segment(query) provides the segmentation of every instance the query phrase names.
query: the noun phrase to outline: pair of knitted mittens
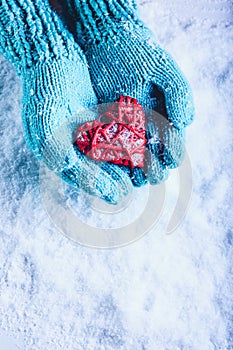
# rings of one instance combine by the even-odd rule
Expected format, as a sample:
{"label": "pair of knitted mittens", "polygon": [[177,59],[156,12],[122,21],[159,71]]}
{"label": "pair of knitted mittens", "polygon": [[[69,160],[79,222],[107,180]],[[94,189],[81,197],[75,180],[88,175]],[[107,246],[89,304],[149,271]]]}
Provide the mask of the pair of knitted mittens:
{"label": "pair of knitted mittens", "polygon": [[[187,81],[170,55],[156,44],[152,34],[138,18],[135,1],[131,0],[82,0],[68,1],[70,13],[77,25],[75,36],[76,40],[64,25],[47,0],[2,0],[0,7],[0,50],[7,59],[12,62],[22,79],[23,87],[23,122],[27,144],[36,156],[64,180],[76,186],[111,203],[118,203],[131,189],[132,185],[139,186],[145,183],[157,184],[167,178],[169,168],[177,167],[182,160],[184,149],[184,128],[192,122],[194,115],[194,110],[191,90]],[[165,115],[169,123],[158,122],[152,115],[147,121],[147,168],[132,168],[109,163],[93,161],[84,155],[73,143],[72,134],[66,125],[81,124],[96,117],[88,108],[100,103],[116,101],[120,95],[129,96],[138,100],[143,107],[152,108],[151,101],[157,101],[152,107]],[[158,138],[163,142],[157,142]]]}

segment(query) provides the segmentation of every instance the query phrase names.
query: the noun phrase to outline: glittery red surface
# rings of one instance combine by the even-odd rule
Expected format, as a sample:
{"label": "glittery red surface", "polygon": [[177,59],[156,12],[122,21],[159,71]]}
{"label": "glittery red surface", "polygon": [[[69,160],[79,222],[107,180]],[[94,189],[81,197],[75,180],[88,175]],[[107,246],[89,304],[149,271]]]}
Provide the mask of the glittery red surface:
{"label": "glittery red surface", "polygon": [[130,166],[131,168],[144,166],[144,157],[146,141],[145,118],[145,114],[142,107],[137,100],[130,97],[121,96],[119,100],[113,103],[104,114],[100,115],[98,119],[91,122],[85,123],[78,128],[76,143],[81,151],[93,160],[106,161],[121,165]]}

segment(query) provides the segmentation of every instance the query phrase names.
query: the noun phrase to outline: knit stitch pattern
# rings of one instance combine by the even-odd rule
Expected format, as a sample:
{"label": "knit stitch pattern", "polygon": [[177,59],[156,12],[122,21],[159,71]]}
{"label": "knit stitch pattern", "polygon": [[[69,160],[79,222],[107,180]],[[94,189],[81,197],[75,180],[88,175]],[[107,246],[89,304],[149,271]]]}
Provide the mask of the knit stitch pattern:
{"label": "knit stitch pattern", "polygon": [[88,159],[73,145],[72,126],[80,124],[95,117],[94,113],[86,109],[97,103],[97,98],[92,88],[85,56],[73,37],[64,27],[60,19],[50,6],[47,0],[2,0],[0,4],[0,51],[14,66],[22,80],[23,88],[23,123],[26,142],[34,154],[59,176],[67,182],[78,188],[82,188],[88,193],[99,197],[111,203],[118,203],[123,195],[127,194],[132,186],[128,175],[115,165],[106,163],[98,163]]}
{"label": "knit stitch pattern", "polygon": [[[149,140],[148,147],[148,167],[143,173],[140,169],[132,170],[131,175],[134,180],[134,184],[139,186],[148,181],[152,184],[157,184],[167,179],[169,168],[174,168],[180,165],[184,156],[185,129],[194,119],[194,108],[192,92],[188,81],[170,54],[157,44],[152,33],[138,17],[136,2],[127,0],[68,0],[70,11],[77,20],[77,30],[76,37],[86,56],[90,69],[91,80],[99,102],[104,103],[117,100],[120,95],[130,96],[138,100],[143,107],[153,108],[165,117],[164,123],[157,123],[156,118],[148,116],[147,135]],[[163,143],[159,142],[155,136],[163,134]],[[153,139],[157,140],[153,144]]]}

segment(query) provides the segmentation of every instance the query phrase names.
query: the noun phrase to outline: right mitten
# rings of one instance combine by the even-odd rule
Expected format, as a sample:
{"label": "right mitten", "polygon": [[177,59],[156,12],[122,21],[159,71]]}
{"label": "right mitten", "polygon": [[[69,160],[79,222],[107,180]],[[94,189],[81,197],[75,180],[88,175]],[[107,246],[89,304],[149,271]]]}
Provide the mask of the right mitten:
{"label": "right mitten", "polygon": [[147,181],[153,184],[157,184],[165,180],[168,175],[168,169],[178,167],[182,162],[184,155],[185,129],[194,119],[194,108],[192,92],[188,82],[171,55],[159,46],[151,32],[137,16],[136,0],[67,0],[71,14],[76,22],[76,32],[77,40],[84,51],[89,65],[91,78],[99,103],[106,103],[118,100],[120,95],[127,96],[136,99],[143,107],[155,110],[164,116],[163,120],[157,118],[152,114],[148,113],[147,124],[148,153],[147,162],[147,167],[128,170],[135,186],[139,186]]}

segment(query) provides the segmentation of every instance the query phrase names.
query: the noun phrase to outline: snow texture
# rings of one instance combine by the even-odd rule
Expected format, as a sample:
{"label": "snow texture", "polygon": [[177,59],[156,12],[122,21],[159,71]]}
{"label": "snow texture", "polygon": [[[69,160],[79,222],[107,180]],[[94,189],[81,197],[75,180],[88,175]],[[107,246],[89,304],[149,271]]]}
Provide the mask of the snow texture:
{"label": "snow texture", "polygon": [[116,350],[233,350],[232,308],[233,304],[232,296],[233,288],[231,279],[232,265],[233,222],[232,215],[233,193],[231,188],[233,167],[232,161],[233,149],[232,139],[233,27],[232,0],[208,0],[140,1],[141,16],[155,33],[159,43],[173,55],[190,82],[194,93],[196,109],[196,121],[187,129],[187,147],[193,170],[193,193],[188,213],[180,226],[173,235],[165,235],[164,229],[167,216],[163,215],[159,229],[151,232],[135,243],[119,249],[107,250],[90,249],[73,243],[61,235],[50,221],[42,204],[40,193],[38,162],[26,147],[21,121],[21,85],[11,65],[1,56],[0,63],[0,226],[0,350]]}

